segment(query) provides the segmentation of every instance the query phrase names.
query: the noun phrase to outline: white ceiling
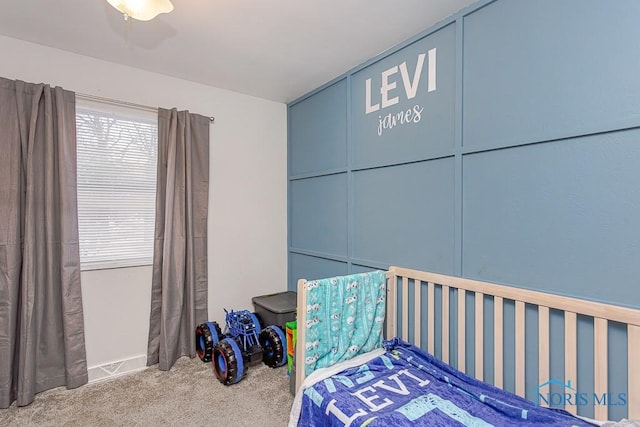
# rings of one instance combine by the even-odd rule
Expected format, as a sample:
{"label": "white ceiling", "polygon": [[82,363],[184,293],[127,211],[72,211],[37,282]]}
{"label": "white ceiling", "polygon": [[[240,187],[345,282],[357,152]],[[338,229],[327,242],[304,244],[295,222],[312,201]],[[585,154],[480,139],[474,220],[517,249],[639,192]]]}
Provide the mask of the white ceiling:
{"label": "white ceiling", "polygon": [[280,102],[287,102],[297,98],[400,42],[424,30],[476,0],[173,0],[174,11],[147,22],[133,21],[126,41],[125,23],[121,15],[104,0],[12,0],[3,2],[0,18],[0,34],[134,67]]}

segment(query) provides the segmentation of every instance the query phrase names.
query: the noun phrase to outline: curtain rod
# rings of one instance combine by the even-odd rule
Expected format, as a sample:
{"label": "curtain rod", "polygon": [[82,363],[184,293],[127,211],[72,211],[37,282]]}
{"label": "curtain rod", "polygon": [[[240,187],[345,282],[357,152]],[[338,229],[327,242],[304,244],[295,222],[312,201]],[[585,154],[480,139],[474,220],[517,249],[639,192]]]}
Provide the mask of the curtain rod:
{"label": "curtain rod", "polygon": [[[86,100],[100,102],[113,105],[133,108],[146,111],[154,112],[158,113],[158,108],[150,106],[139,104],[102,97],[80,93],[76,93],[76,97]],[[209,115],[209,119],[212,124],[215,120],[215,117]]]}

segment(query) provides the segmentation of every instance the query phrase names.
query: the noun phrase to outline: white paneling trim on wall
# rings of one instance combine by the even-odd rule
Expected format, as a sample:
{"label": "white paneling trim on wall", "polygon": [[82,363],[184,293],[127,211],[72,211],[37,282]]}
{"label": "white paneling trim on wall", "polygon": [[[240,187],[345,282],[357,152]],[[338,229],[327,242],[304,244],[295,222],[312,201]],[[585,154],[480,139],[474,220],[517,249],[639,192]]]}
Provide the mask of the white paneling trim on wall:
{"label": "white paneling trim on wall", "polygon": [[[209,312],[211,320],[224,321],[223,308],[251,308],[251,297],[287,289],[287,138],[286,105],[108,62],[7,37],[0,36],[0,49],[8,60],[0,62],[0,77],[58,85],[73,91],[141,104],[169,108],[174,107],[216,117],[215,124],[211,126],[209,219],[208,224],[209,294]],[[87,328],[87,360],[89,366],[97,366],[145,354],[149,319],[151,267],[102,271],[92,274],[82,273],[84,309]]]}

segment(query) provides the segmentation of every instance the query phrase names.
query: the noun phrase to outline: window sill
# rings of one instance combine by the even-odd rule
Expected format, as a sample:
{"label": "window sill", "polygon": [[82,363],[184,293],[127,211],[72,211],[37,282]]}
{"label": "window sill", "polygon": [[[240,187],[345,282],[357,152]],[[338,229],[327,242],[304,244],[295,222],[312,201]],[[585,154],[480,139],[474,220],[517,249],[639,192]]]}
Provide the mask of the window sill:
{"label": "window sill", "polygon": [[141,260],[137,261],[131,260],[127,260],[125,261],[102,262],[98,263],[89,263],[81,264],[81,272],[87,271],[104,270],[109,269],[132,268],[141,267],[152,266],[152,261],[148,260]]}

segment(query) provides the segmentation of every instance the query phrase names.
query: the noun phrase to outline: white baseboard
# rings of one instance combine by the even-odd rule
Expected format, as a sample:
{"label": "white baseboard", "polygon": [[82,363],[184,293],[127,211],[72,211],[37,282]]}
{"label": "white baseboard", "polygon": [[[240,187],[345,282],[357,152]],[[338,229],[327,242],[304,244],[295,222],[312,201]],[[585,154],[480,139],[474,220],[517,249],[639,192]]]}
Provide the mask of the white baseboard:
{"label": "white baseboard", "polygon": [[130,373],[142,370],[146,368],[147,359],[146,355],[143,355],[119,361],[88,368],[88,377],[89,383],[97,382],[113,378]]}

